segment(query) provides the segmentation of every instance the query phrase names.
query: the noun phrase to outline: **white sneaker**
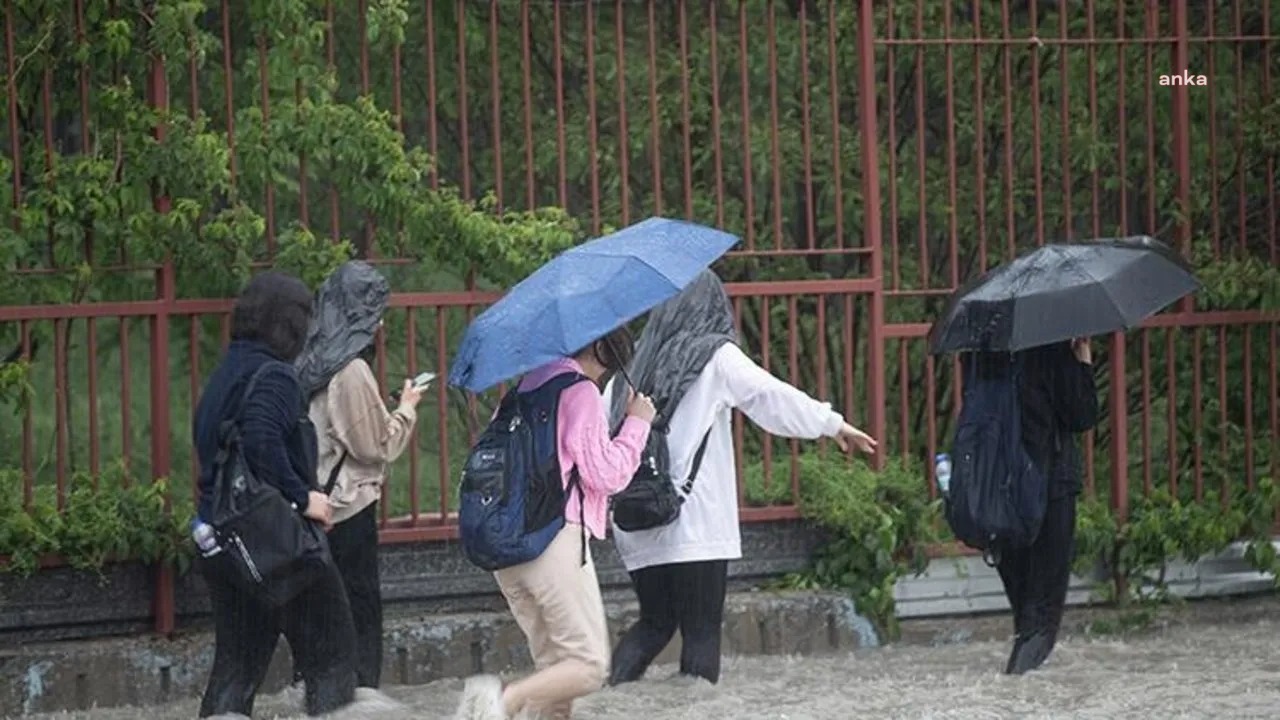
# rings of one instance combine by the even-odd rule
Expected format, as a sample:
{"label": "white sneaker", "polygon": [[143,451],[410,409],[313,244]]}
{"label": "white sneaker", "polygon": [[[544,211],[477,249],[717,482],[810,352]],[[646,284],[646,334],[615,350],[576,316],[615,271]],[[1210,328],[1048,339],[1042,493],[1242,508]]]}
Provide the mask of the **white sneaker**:
{"label": "white sneaker", "polygon": [[470,677],[466,682],[462,698],[453,720],[508,720],[502,696],[502,685],[499,678],[489,675]]}

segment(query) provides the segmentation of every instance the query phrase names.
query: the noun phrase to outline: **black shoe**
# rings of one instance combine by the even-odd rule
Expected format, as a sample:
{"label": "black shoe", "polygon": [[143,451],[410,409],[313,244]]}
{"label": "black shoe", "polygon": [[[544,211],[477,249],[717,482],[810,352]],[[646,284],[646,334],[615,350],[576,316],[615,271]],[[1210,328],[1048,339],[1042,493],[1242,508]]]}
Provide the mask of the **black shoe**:
{"label": "black shoe", "polygon": [[1037,631],[1031,633],[1019,635],[1016,640],[1006,668],[1005,673],[1012,675],[1020,675],[1040,668],[1048,657],[1053,647],[1054,641],[1053,633],[1046,631]]}

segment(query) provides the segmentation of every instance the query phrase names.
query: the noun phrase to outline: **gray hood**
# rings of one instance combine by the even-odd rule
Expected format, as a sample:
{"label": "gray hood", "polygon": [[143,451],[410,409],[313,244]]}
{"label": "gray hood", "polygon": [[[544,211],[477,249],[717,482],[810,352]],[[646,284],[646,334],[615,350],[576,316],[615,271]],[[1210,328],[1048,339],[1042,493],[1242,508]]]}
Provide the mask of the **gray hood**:
{"label": "gray hood", "polygon": [[338,268],[321,286],[315,296],[312,322],[303,351],[295,363],[302,387],[308,398],[326,388],[333,376],[350,362],[362,354],[373,342],[387,305],[390,293],[388,281],[372,266],[360,261],[349,261]]}
{"label": "gray hood", "polygon": [[[650,314],[638,343],[635,356],[626,371],[639,392],[650,395],[659,413],[654,425],[663,430],[685,394],[718,349],[726,343],[737,343],[733,307],[719,278],[711,270],[706,270],[678,295],[654,309]],[[615,379],[610,408],[611,427],[618,428],[625,416],[628,393],[626,383]]]}

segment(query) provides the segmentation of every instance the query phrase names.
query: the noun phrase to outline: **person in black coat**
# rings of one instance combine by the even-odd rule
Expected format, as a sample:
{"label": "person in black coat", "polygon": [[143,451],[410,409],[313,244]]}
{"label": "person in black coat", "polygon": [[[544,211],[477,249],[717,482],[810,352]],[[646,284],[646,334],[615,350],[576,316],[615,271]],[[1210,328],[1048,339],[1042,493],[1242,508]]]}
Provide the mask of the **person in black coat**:
{"label": "person in black coat", "polygon": [[1019,387],[1023,445],[1034,464],[1044,473],[1048,484],[1048,503],[1041,530],[1031,546],[1005,552],[996,565],[1013,612],[1016,639],[1005,673],[1020,674],[1039,668],[1053,651],[1063,616],[1074,554],[1077,499],[1081,490],[1080,467],[1075,435],[1092,429],[1097,422],[1099,410],[1089,340],[1078,339],[1023,351],[1023,373]]}
{"label": "person in black coat", "polygon": [[[306,417],[307,406],[292,362],[301,352],[311,316],[312,294],[299,279],[271,271],[254,277],[238,297],[231,319],[231,346],[205,386],[194,416],[193,439],[200,464],[198,518],[209,518],[221,426],[225,421],[239,417],[244,458],[257,478],[274,486],[305,516],[328,527],[333,514],[326,495],[315,490],[317,443],[314,429]],[[214,625],[215,649],[213,665],[201,705],[200,717],[228,714],[251,715],[257,690],[264,678],[282,632],[286,637],[306,686],[305,708],[310,715],[325,714],[352,703],[355,693],[355,632],[350,608],[340,575],[331,562],[326,565],[327,572],[281,609],[269,607],[235,583],[225,548],[198,559],[197,565],[208,588]],[[275,364],[263,370],[250,397],[244,396],[251,377],[269,361]]]}

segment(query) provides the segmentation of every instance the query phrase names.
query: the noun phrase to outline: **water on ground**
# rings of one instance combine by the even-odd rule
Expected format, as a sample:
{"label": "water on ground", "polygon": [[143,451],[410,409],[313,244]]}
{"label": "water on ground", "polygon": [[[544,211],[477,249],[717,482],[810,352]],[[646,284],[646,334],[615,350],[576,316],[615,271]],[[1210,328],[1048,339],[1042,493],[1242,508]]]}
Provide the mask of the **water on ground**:
{"label": "water on ground", "polygon": [[[1280,718],[1280,620],[1238,624],[1183,626],[1124,639],[1066,637],[1044,670],[1019,678],[1000,675],[1009,647],[1003,642],[978,642],[937,647],[901,646],[823,658],[757,657],[727,659],[719,686],[672,677],[673,667],[654,667],[644,682],[599,693],[576,704],[574,717],[584,720],[845,720],[860,718],[926,719],[1177,718]],[[369,699],[337,715],[345,719],[416,718],[450,720],[462,686],[461,680],[445,680],[422,686],[385,688],[386,696]],[[176,720],[196,717],[195,699],[143,710],[122,708],[39,716],[47,720],[91,719],[96,720]],[[297,697],[282,694],[258,698],[257,718],[301,718]]]}

